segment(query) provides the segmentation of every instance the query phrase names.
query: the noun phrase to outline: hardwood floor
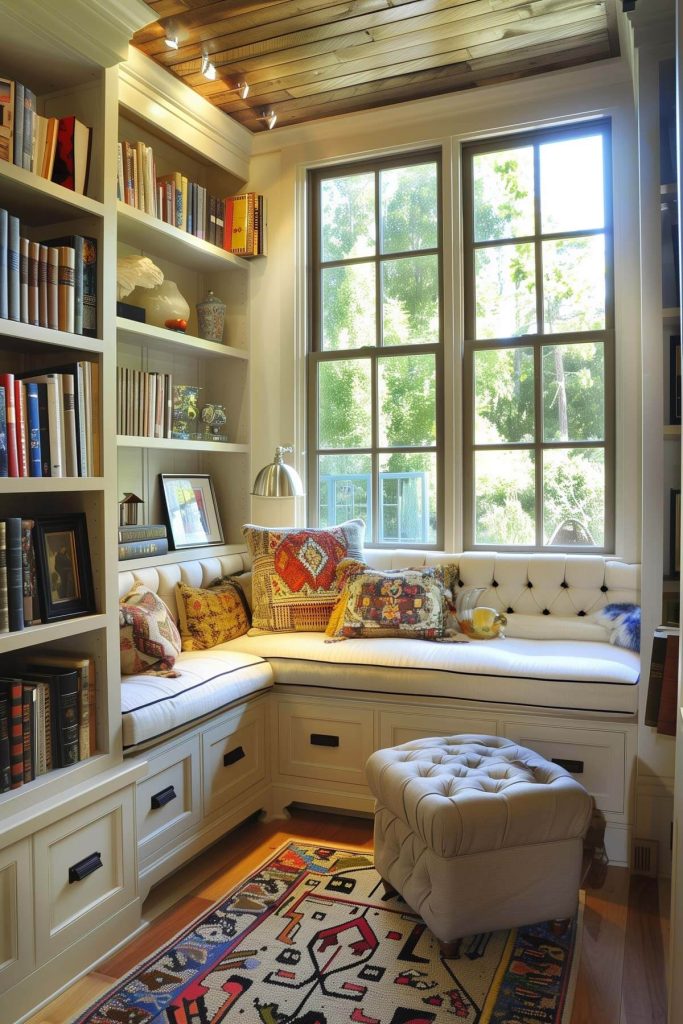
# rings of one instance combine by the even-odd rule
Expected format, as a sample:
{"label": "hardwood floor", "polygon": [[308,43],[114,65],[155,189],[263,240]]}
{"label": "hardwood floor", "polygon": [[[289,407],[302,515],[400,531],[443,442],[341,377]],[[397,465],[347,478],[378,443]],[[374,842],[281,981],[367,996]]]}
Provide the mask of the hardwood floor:
{"label": "hardwood floor", "polygon": [[[288,820],[264,824],[251,819],[155,889],[144,904],[143,913],[148,925],[139,935],[25,1023],[30,1024],[70,1024],[89,1003],[185,925],[208,908],[284,842],[293,838],[372,849],[372,822],[366,819],[298,810]],[[580,969],[571,1024],[666,1024],[666,998],[665,977],[668,934],[668,884],[638,876],[629,877],[627,869],[609,867],[605,884],[598,890],[586,889]]]}

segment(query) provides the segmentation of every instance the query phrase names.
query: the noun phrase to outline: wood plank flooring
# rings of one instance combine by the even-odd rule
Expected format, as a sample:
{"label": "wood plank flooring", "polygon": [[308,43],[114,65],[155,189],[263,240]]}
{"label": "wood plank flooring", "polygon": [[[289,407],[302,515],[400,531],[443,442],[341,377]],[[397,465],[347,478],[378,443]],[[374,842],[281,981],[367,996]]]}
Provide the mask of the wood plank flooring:
{"label": "wood plank flooring", "polygon": [[[222,896],[289,838],[372,849],[372,822],[366,819],[298,810],[287,820],[264,824],[251,819],[155,889],[144,904],[145,930],[25,1023],[30,1024],[68,1024],[102,992]],[[629,877],[627,869],[609,867],[603,888],[586,892],[581,960],[571,1024],[666,1024],[665,968],[668,930],[668,884],[638,876]]]}

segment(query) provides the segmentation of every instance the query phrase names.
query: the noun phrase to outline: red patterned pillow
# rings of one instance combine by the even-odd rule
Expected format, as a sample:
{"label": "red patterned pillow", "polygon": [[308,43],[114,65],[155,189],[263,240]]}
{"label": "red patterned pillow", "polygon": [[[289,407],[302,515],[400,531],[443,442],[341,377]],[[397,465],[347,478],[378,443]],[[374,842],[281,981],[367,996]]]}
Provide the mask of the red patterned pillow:
{"label": "red patterned pillow", "polygon": [[336,567],[347,557],[362,558],[364,524],[362,520],[352,520],[340,525],[326,529],[268,528],[245,524],[242,531],[251,555],[253,572],[252,611],[252,627],[272,631],[324,631],[339,592]]}
{"label": "red patterned pillow", "polygon": [[170,611],[159,596],[139,581],[121,601],[119,606],[121,672],[125,675],[156,671],[166,671],[172,668],[181,649],[181,638]]}

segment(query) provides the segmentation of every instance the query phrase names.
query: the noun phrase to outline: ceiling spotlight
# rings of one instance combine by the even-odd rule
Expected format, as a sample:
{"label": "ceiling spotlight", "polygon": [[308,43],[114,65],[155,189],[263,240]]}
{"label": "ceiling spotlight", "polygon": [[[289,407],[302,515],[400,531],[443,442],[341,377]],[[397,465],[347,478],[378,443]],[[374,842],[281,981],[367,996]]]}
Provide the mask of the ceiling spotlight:
{"label": "ceiling spotlight", "polygon": [[248,97],[250,89],[249,84],[245,81],[238,81],[235,85],[233,91],[237,92],[241,99],[245,100]]}
{"label": "ceiling spotlight", "polygon": [[165,36],[165,42],[166,46],[171,49],[176,50],[179,48],[179,44],[177,36]]}
{"label": "ceiling spotlight", "polygon": [[271,108],[269,109],[265,108],[258,112],[257,119],[264,122],[269,130],[273,129],[277,122],[277,113]]}
{"label": "ceiling spotlight", "polygon": [[215,66],[209,58],[209,57],[206,53],[202,59],[201,72],[207,80],[214,81],[217,76],[217,72]]}

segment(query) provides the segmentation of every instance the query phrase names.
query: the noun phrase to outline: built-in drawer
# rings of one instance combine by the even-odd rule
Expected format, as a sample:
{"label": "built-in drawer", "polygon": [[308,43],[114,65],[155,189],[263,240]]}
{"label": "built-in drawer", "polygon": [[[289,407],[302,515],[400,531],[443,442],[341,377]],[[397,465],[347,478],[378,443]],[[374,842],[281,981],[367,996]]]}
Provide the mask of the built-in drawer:
{"label": "built-in drawer", "polygon": [[466,714],[456,712],[430,713],[417,709],[410,711],[392,710],[380,712],[379,742],[381,748],[396,746],[409,741],[424,738],[476,733],[480,734],[495,735],[497,730],[497,723],[495,719],[487,719],[478,715],[470,717]]}
{"label": "built-in drawer", "polygon": [[25,839],[0,851],[0,990],[4,991],[9,988],[34,968],[33,899],[31,869],[30,839]]}
{"label": "built-in drawer", "polygon": [[314,780],[323,780],[365,785],[364,766],[373,749],[373,712],[371,706],[336,707],[331,703],[306,702],[282,702],[278,708],[279,752],[279,769],[282,774],[300,776]]}
{"label": "built-in drawer", "polygon": [[197,734],[165,748],[159,755],[150,757],[147,776],[137,784],[136,795],[137,834],[140,861],[143,865],[161,849],[189,828],[198,824],[201,816],[200,777],[200,742]]}
{"label": "built-in drawer", "polygon": [[36,927],[36,952],[39,962],[47,960],[127,905],[136,894],[133,790],[132,785],[99,801],[38,832],[34,837],[34,856]]}
{"label": "built-in drawer", "polygon": [[228,810],[230,803],[264,778],[266,773],[265,742],[265,705],[261,704],[237,711],[205,731],[202,738],[203,776],[203,804],[205,817]]}
{"label": "built-in drawer", "polygon": [[571,773],[595,798],[597,807],[606,812],[625,813],[626,738],[624,732],[595,729],[589,725],[573,727],[556,727],[540,724],[523,724],[513,721],[504,721],[499,725],[502,735],[536,751],[548,760],[553,761],[568,769]]}

